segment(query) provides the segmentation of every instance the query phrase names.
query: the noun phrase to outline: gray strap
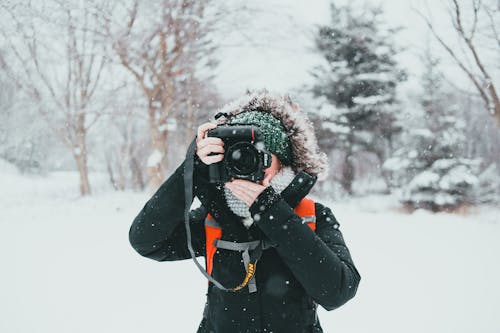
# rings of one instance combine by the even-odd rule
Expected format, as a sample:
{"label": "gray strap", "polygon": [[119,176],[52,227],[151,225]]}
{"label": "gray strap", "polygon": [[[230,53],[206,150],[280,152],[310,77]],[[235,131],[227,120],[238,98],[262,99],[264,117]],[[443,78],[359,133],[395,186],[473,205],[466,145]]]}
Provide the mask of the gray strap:
{"label": "gray strap", "polygon": [[216,221],[215,219],[210,218],[206,218],[205,221],[205,225],[216,227],[220,227],[220,226]]}
{"label": "gray strap", "polygon": [[[254,250],[258,246],[261,241],[259,240],[247,242],[243,242],[239,243],[227,241],[216,239],[213,244],[218,248],[235,251],[242,251],[242,257],[244,266],[247,273],[248,271],[248,264],[250,263],[250,259],[249,250]],[[249,293],[252,293],[257,291],[255,276],[254,274],[248,283]]]}
{"label": "gray strap", "polygon": [[256,248],[261,241],[259,240],[252,241],[248,242],[244,242],[238,243],[217,239],[214,241],[214,245],[218,248],[226,249],[228,250],[239,251],[252,250]]}
{"label": "gray strap", "polygon": [[305,216],[300,219],[302,219],[302,223],[315,222],[316,222],[316,216]]}
{"label": "gray strap", "polygon": [[192,245],[189,215],[190,210],[193,199],[193,181],[194,159],[195,150],[196,142],[196,137],[191,143],[188,149],[184,166],[184,186],[185,196],[184,219],[185,226],[187,239],[187,243],[188,249],[193,260],[200,271],[205,277],[220,289],[226,291],[235,291],[225,287],[206,272],[206,271],[201,265],[196,258]]}
{"label": "gray strap", "polygon": [[[250,261],[249,249],[247,248],[242,254],[243,261],[246,272],[248,273],[248,265]],[[255,275],[253,275],[251,279],[250,279],[248,283],[249,293],[252,293],[257,291],[256,283],[255,279]]]}

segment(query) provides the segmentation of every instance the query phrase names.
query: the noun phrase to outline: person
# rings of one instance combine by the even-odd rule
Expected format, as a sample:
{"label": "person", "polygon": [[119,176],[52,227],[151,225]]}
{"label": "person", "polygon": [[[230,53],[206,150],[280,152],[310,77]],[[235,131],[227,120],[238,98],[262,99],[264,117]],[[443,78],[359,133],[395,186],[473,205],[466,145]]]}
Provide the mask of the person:
{"label": "person", "polygon": [[[193,194],[200,199],[201,206],[189,212],[192,248],[196,256],[204,256],[209,275],[231,291],[221,289],[209,281],[206,295],[207,299],[198,332],[323,332],[317,313],[317,304],[329,311],[338,308],[354,297],[361,279],[339,227],[339,223],[329,207],[306,197],[320,174],[326,171],[326,155],[319,151],[312,124],[289,95],[272,94],[265,90],[249,91],[242,97],[222,107],[217,120],[198,126],[193,177]],[[131,225],[129,235],[130,244],[140,255],[160,262],[190,259],[191,255],[188,249],[183,211],[185,204],[184,161],[147,202]],[[209,182],[208,165],[224,160],[224,141],[217,137],[206,137],[207,131],[221,125],[233,125],[237,124],[257,126],[261,131],[266,150],[272,154],[272,164],[264,170],[264,178],[257,182],[235,178],[221,185]],[[243,253],[254,253],[257,249],[240,246],[256,243],[262,244],[260,257],[250,275]],[[210,222],[216,223],[220,232],[216,243],[209,236]]]}

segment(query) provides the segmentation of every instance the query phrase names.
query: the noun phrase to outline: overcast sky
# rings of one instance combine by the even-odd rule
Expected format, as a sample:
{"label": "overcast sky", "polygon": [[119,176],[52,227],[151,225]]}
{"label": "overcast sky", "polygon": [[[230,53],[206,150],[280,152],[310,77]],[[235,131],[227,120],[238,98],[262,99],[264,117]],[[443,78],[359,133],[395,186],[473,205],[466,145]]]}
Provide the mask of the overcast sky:
{"label": "overcast sky", "polygon": [[[293,87],[297,87],[311,79],[308,72],[318,61],[318,56],[312,50],[312,34],[316,24],[329,23],[329,0],[308,1],[304,0],[258,0],[256,7],[260,10],[248,20],[248,30],[244,33],[253,37],[251,43],[248,38],[236,33],[225,35],[223,40],[234,46],[225,48],[221,51],[222,58],[216,82],[224,97],[231,99],[240,95],[248,88],[258,88],[265,87],[269,89],[284,92]],[[403,89],[413,89],[418,88],[417,76],[421,70],[417,54],[429,38],[434,43],[433,48],[437,54],[444,55],[443,51],[432,39],[423,21],[411,7],[414,6],[424,10],[425,0],[379,0],[385,11],[385,16],[389,25],[400,26],[404,28],[396,37],[397,44],[407,47],[405,51],[397,57],[403,67],[407,69],[411,76]],[[435,0],[431,9],[433,18],[443,35],[453,42],[456,38],[450,33],[447,14],[440,3]],[[468,85],[461,72],[445,56],[444,69],[448,75]]]}

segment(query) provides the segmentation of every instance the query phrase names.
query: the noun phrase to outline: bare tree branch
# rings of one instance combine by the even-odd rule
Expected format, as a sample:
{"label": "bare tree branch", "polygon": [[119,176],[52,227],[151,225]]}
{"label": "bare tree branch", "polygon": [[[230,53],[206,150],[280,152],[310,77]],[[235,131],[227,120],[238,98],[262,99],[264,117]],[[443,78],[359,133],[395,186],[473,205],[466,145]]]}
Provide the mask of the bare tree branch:
{"label": "bare tree branch", "polygon": [[[500,127],[500,101],[492,79],[481,58],[473,39],[477,30],[478,18],[478,14],[482,7],[482,0],[472,0],[473,15],[472,16],[472,26],[469,33],[466,32],[463,22],[461,6],[457,0],[452,0],[452,5],[451,22],[460,40],[464,42],[469,52],[474,60],[475,67],[480,71],[476,75],[476,71],[465,64],[463,60],[459,58],[453,49],[437,32],[431,20],[419,10],[414,8],[413,9],[424,21],[431,32],[438,42],[446,51],[467,76],[476,88],[480,95],[484,103],[487,112],[493,116],[496,122],[498,127]],[[496,34],[496,30],[493,27],[493,30]],[[467,56],[465,58],[467,62]]]}

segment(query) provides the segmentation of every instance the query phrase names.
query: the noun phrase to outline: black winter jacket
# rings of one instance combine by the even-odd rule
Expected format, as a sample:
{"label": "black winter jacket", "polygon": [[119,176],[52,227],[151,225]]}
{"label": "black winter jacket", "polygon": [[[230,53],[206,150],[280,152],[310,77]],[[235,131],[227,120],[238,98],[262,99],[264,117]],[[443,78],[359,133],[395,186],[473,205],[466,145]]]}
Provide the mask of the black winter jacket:
{"label": "black winter jacket", "polygon": [[[288,187],[279,195],[270,186],[261,193],[250,209],[252,216],[261,215],[248,230],[225,204],[223,190],[207,182],[207,167],[196,158],[193,191],[203,205],[190,213],[190,220],[193,247],[197,256],[205,256],[205,241],[204,220],[208,211],[223,228],[222,240],[243,242],[260,239],[267,239],[275,243],[277,247],[264,250],[258,263],[255,276],[258,291],[250,294],[247,287],[237,292],[225,292],[209,283],[207,293],[207,301],[198,332],[234,333],[239,332],[269,332],[282,333],[305,332],[323,332],[315,311],[318,303],[328,311],[339,307],[355,296],[360,281],[360,277],[344,241],[338,223],[330,209],[319,203],[315,203],[316,213],[316,231],[311,230],[292,210],[314,185],[316,178],[304,172],[299,173]],[[191,258],[187,247],[185,227],[183,222],[184,196],[183,163],[162,185],[145,205],[133,222],[129,234],[129,240],[132,246],[140,255],[158,261],[173,261]],[[218,249],[214,255],[212,276],[227,287],[234,287],[240,284],[246,273],[240,252]]]}

